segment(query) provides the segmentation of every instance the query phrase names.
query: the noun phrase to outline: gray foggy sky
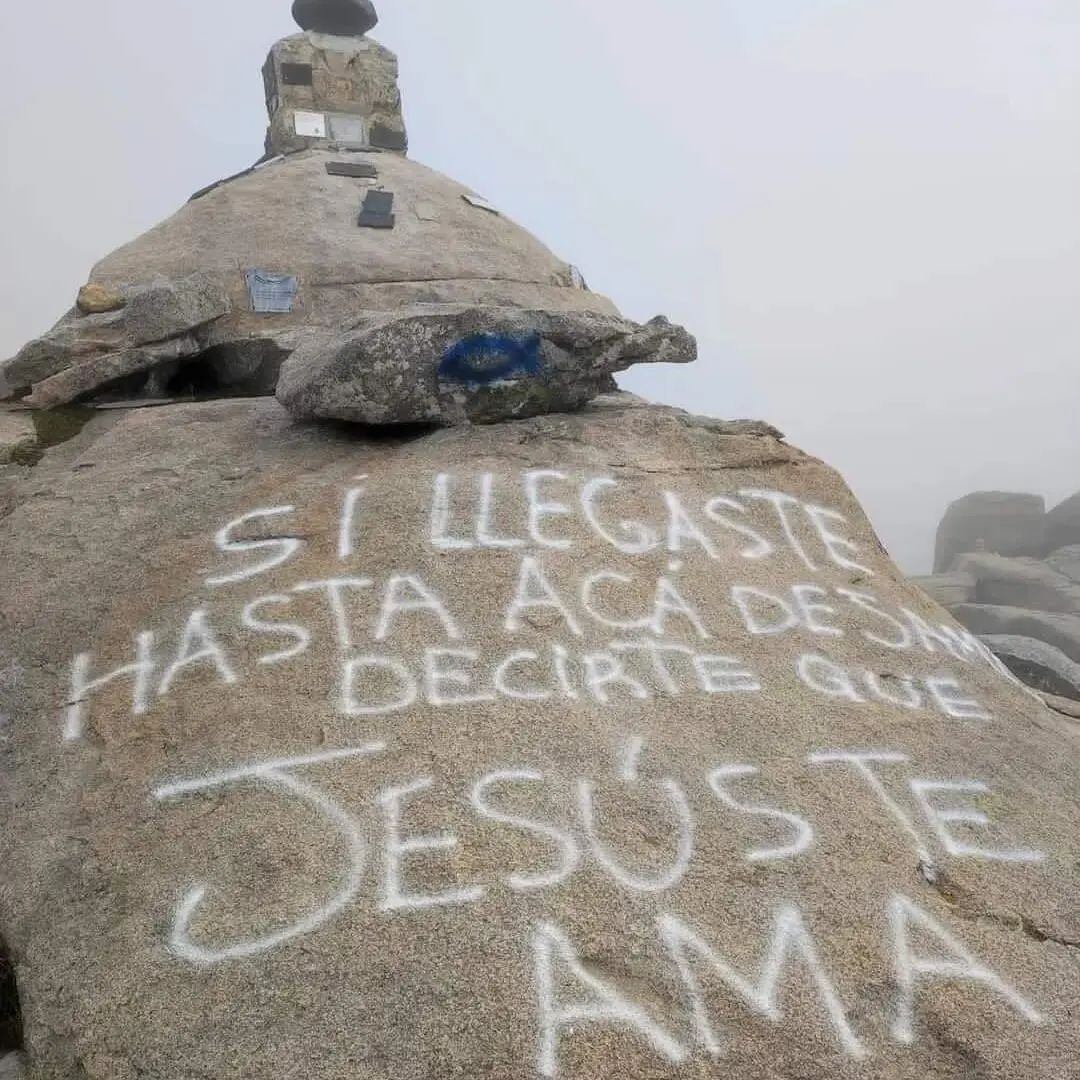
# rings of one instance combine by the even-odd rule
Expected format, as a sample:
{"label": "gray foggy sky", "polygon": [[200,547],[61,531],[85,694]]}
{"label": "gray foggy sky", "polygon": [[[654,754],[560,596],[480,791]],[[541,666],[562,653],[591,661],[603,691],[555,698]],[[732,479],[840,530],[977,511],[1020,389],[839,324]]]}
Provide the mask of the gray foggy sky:
{"label": "gray foggy sky", "polygon": [[[573,262],[632,318],[664,313],[698,333],[702,359],[692,367],[640,369],[623,377],[625,388],[702,413],[766,418],[842,471],[904,569],[927,570],[937,521],[948,500],[980,487],[1037,491],[1055,502],[1080,487],[1080,16],[1076,0],[622,0],[377,0],[382,20],[374,35],[399,53],[412,156],[471,185]],[[5,56],[2,288],[0,355],[7,356],[63,314],[94,261],[172,212],[198,187],[249,165],[260,154],[265,121],[259,68],[272,41],[293,31],[287,0],[37,0],[0,9]]]}

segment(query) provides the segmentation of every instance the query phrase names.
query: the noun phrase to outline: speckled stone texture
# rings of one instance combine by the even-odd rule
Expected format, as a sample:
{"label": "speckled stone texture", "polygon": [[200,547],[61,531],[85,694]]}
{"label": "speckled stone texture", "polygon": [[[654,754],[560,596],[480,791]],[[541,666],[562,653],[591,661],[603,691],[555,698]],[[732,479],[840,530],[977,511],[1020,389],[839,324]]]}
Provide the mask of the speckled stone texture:
{"label": "speckled stone texture", "polygon": [[724,423],[607,395],[574,414],[397,435],[293,420],[272,398],[103,413],[22,476],[0,527],[0,934],[16,960],[32,1079],[397,1080],[713,1080],[1067,1080],[1080,1059],[1080,723],[1030,694],[893,565],[843,480],[765,425]]}
{"label": "speckled stone texture", "polygon": [[277,388],[277,399],[299,419],[324,418],[370,424],[485,423],[577,409],[608,389],[613,374],[640,363],[691,363],[698,357],[695,339],[685,330],[660,317],[642,326],[614,316],[589,313],[534,311],[505,308],[426,309],[418,307],[392,315],[373,315],[349,333],[308,340],[285,362]]}

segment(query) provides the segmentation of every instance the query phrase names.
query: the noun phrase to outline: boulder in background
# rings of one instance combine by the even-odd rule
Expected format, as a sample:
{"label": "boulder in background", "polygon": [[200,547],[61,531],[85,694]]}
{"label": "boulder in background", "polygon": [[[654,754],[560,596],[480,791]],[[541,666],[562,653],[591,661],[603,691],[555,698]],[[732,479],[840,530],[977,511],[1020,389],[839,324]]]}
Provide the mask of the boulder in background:
{"label": "boulder in background", "polygon": [[1080,663],[1080,616],[1053,612],[1044,612],[1005,606],[974,604],[960,604],[950,608],[950,612],[969,630],[976,635],[1033,637],[1059,649],[1075,662]]}
{"label": "boulder in background", "polygon": [[950,504],[938,529],[933,572],[938,575],[952,569],[956,557],[965,553],[983,550],[1005,556],[1041,556],[1045,550],[1045,500],[1037,495],[996,492],[975,492]]}
{"label": "boulder in background", "polygon": [[968,573],[953,572],[912,578],[913,583],[922,589],[941,605],[950,609],[957,605],[972,603],[975,599],[977,581],[974,576]]}
{"label": "boulder in background", "polygon": [[1035,559],[1012,559],[990,554],[968,554],[960,557],[956,563],[956,570],[976,577],[976,603],[1080,615],[1080,584]]}

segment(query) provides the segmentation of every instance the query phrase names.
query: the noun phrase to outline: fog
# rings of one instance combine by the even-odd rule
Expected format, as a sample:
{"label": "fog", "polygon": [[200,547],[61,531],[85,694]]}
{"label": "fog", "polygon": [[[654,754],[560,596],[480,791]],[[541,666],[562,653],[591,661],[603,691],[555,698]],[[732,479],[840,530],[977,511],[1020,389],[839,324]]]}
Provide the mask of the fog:
{"label": "fog", "polygon": [[[702,413],[765,418],[841,471],[862,500],[884,541],[906,571],[928,571],[936,522],[948,501],[977,488],[1035,491],[1056,502],[1080,487],[1080,80],[1080,22],[1074,0],[685,0],[665,5],[616,0],[377,0],[383,21],[373,35],[399,53],[412,156],[471,185],[581,268],[592,288],[610,295],[632,318],[664,313],[698,334],[702,359],[688,368],[640,369],[622,377],[627,389]],[[96,0],[41,0],[0,10],[9,100],[2,117],[5,152],[0,356],[8,356],[64,313],[94,261],[172,212],[198,187],[250,165],[261,153],[265,121],[259,68],[272,41],[293,31],[288,0]]]}

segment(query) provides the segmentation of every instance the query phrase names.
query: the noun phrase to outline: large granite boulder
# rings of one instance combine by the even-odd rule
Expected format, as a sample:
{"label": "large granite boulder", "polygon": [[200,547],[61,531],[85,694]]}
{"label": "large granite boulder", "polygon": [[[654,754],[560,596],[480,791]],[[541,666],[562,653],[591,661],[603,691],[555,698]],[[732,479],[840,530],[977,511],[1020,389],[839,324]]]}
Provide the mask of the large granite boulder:
{"label": "large granite boulder", "polygon": [[1046,523],[1046,533],[1045,550],[1052,552],[1068,546],[1080,545],[1080,491],[1048,512]]}
{"label": "large granite boulder", "polygon": [[0,530],[5,585],[0,597],[0,932],[15,959],[33,1080],[168,1078],[358,1080],[706,1078],[1065,1080],[1080,1062],[1080,724],[1043,704],[894,567],[838,474],[760,426],[704,420],[607,396],[575,413],[417,434],[295,422],[272,398],[103,413],[27,472]]}
{"label": "large granite boulder", "polygon": [[1022,608],[1032,610],[1080,615],[1080,584],[1046,564],[1034,559],[1012,559],[990,554],[962,555],[955,563],[956,572],[968,574],[976,579],[975,599],[980,604]]}
{"label": "large granite boulder", "polygon": [[592,313],[533,311],[504,308],[463,308],[432,310],[417,309],[365,319],[356,330],[342,335],[308,340],[283,364],[277,390],[278,400],[298,419],[322,418],[376,424],[489,422],[576,409],[610,388],[612,374],[639,363],[690,363],[697,355],[694,337],[661,317],[642,326],[617,317]]}
{"label": "large granite boulder", "polygon": [[1041,556],[1045,549],[1045,501],[1041,496],[999,492],[977,492],[965,496],[949,506],[938,528],[934,562],[934,574],[950,571],[958,555],[982,550],[1005,556]]}
{"label": "large granite boulder", "polygon": [[1007,667],[1026,684],[1046,694],[1080,701],[1080,665],[1059,649],[1044,640],[1014,635],[982,635],[981,639]]}
{"label": "large granite boulder", "polygon": [[1035,638],[1055,647],[1075,662],[1080,663],[1080,615],[1028,610],[1020,608],[979,604],[960,604],[950,608],[950,613],[975,635],[1003,635]]}

